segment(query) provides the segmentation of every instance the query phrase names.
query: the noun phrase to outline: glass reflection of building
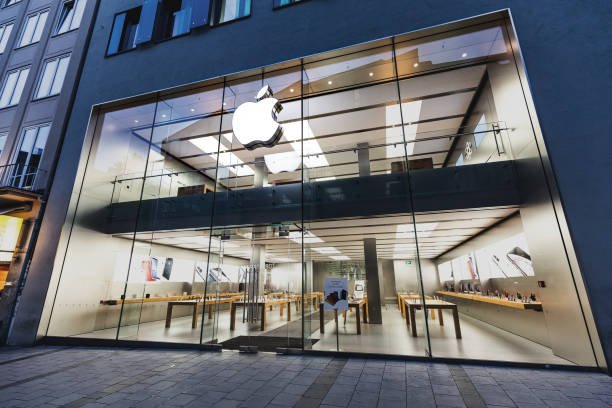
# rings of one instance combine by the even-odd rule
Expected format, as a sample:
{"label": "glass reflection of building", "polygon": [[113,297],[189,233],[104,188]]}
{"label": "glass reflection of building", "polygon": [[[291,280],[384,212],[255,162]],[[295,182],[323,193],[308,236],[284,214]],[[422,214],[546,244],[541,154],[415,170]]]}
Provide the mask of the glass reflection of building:
{"label": "glass reflection of building", "polygon": [[[324,282],[328,276],[348,279],[349,312],[339,312],[339,351],[564,364],[595,365],[569,266],[561,259],[551,260],[562,244],[538,150],[513,51],[514,33],[504,20],[421,36],[399,36],[209,81],[188,89],[172,90],[118,107],[96,107],[90,124],[93,140],[81,164],[82,179],[75,188],[64,248],[56,262],[59,278],[47,336],[188,343],[219,343],[228,348],[255,345],[261,349],[292,348],[336,351],[336,328],[333,312],[319,311],[325,301]],[[277,118],[284,132],[275,146],[247,149],[236,138],[232,126],[234,111],[268,85],[283,106]],[[577,340],[571,350],[556,341],[570,321]],[[549,297],[543,286],[567,294],[564,306]],[[543,243],[541,229],[550,231]]]}

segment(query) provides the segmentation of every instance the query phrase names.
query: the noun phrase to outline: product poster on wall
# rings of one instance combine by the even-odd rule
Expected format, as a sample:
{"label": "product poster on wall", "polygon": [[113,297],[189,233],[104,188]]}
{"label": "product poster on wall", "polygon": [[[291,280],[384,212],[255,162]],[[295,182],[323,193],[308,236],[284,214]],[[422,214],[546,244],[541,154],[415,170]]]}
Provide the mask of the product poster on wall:
{"label": "product poster on wall", "polygon": [[325,297],[324,306],[324,310],[348,310],[348,279],[344,278],[325,278],[324,283],[324,293]]}
{"label": "product poster on wall", "polygon": [[488,263],[491,277],[505,277],[528,276],[534,276],[534,271],[525,236],[524,234],[518,234],[489,246],[480,251],[479,256],[482,255]]}

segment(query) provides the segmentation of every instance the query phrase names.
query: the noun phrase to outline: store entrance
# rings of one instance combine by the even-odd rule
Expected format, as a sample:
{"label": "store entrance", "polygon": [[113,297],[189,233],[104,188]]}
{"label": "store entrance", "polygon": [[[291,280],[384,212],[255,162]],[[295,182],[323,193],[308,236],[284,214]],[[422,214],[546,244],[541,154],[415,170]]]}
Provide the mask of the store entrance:
{"label": "store entrance", "polygon": [[[301,228],[295,222],[271,225],[213,229],[210,244],[208,269],[201,279],[205,282],[204,295],[208,311],[203,318],[206,322],[212,320],[211,324],[204,323],[203,341],[218,343],[227,349],[240,349],[244,351],[275,351],[280,348],[302,348],[302,302],[306,298],[312,306],[311,296],[303,295],[303,271],[301,255]],[[306,311],[306,318],[310,319],[312,312]]]}

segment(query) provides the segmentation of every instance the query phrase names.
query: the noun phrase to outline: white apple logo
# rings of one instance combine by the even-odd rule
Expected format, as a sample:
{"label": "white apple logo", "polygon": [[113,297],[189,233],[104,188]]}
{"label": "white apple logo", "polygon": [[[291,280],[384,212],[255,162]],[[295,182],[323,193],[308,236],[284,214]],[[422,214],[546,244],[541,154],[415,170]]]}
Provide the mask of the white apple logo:
{"label": "white apple logo", "polygon": [[275,145],[281,137],[283,133],[283,129],[277,121],[277,114],[282,110],[282,106],[277,99],[273,97],[272,91],[269,85],[265,85],[258,93],[256,97],[257,102],[247,102],[239,106],[234,113],[232,124],[234,134],[240,143],[245,146],[248,150],[253,150],[259,147],[271,147]]}
{"label": "white apple logo", "polygon": [[300,165],[302,160],[300,156],[297,152],[293,151],[278,153],[265,155],[264,158],[266,166],[273,174],[277,174],[283,172],[292,172],[296,170]]}

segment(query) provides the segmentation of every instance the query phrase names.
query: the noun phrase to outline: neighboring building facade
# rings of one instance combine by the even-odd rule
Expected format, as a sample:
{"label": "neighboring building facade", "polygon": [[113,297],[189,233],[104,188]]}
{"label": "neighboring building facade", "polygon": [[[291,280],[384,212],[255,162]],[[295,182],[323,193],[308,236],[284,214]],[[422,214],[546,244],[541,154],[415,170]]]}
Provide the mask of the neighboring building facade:
{"label": "neighboring building facade", "polygon": [[[603,134],[609,126],[604,88],[610,88],[608,55],[592,50],[593,26],[608,32],[609,5],[599,1],[588,6],[546,1],[537,5],[505,0],[450,2],[360,1],[136,0],[101,1],[40,234],[8,342],[29,345],[37,340],[88,344],[127,341],[272,349],[281,348],[506,361],[608,368],[612,341],[609,298],[612,283],[604,256],[611,219],[604,208],[612,197],[603,176],[611,171]],[[351,308],[338,328],[329,309],[338,304]]]}
{"label": "neighboring building facade", "polygon": [[80,66],[96,2],[83,0],[2,0],[0,7],[0,199],[3,230],[2,260],[0,264],[0,341],[4,342],[27,274],[27,270],[36,241],[58,154],[80,71]]}

